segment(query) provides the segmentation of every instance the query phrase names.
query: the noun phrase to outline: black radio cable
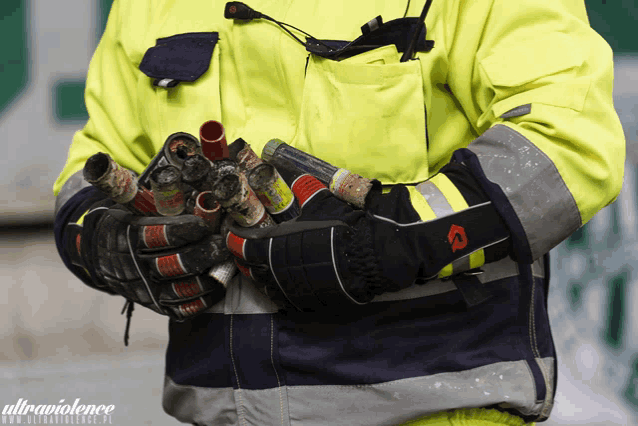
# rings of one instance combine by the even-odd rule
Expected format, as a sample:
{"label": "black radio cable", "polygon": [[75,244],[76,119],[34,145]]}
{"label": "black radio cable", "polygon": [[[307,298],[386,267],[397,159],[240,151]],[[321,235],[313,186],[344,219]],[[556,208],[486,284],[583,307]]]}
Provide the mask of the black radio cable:
{"label": "black radio cable", "polygon": [[417,42],[422,30],[425,26],[425,19],[430,8],[432,0],[427,0],[422,11],[411,39],[407,49],[404,52],[399,62],[405,62],[413,58],[414,52],[416,48]]}
{"label": "black radio cable", "polygon": [[407,15],[409,9],[410,3],[411,0],[408,0],[407,3],[404,15],[403,16],[404,19]]}
{"label": "black radio cable", "polygon": [[298,42],[304,46],[307,44],[301,40],[290,31],[286,26],[302,33],[317,43],[325,47],[329,50],[334,50],[332,48],[323,42],[317,39],[308,33],[292,25],[278,21],[260,12],[256,11],[247,5],[241,2],[227,2],[225,6],[224,17],[227,19],[237,19],[247,21],[255,19],[265,19],[274,23],[281,27],[285,31]]}

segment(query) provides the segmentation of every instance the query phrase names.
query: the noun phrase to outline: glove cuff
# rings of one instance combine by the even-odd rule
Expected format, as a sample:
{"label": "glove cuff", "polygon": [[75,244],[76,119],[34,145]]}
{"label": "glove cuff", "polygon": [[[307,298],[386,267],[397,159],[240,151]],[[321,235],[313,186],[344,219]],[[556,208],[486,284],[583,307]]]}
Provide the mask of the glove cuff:
{"label": "glove cuff", "polygon": [[344,251],[341,260],[343,267],[338,268],[342,271],[347,271],[348,276],[346,280],[349,284],[345,291],[353,298],[361,303],[368,303],[376,296],[386,292],[397,291],[401,289],[397,282],[387,278],[380,266],[382,263],[378,252],[375,248],[374,232],[371,224],[372,214],[368,213],[366,218],[360,220],[353,227],[353,232],[344,244]]}
{"label": "glove cuff", "polygon": [[[469,270],[478,268],[487,263],[501,259],[507,255],[509,244],[509,231],[488,198],[480,189],[471,176],[460,164],[458,168],[448,167],[444,173],[439,173],[428,180],[408,189],[411,203],[419,215],[421,220],[425,222],[436,220],[440,227],[443,222],[451,221],[445,230],[446,234],[441,236],[452,249],[454,253],[466,252],[459,249],[465,246],[466,232],[470,232],[475,235],[485,233],[485,238],[479,238],[477,248],[468,255],[453,257],[453,261],[443,266],[437,277],[442,278],[452,276]],[[459,224],[452,228],[454,220],[470,221],[470,228]],[[471,207],[490,204],[490,206],[479,209],[471,209]],[[474,210],[461,216],[453,217],[468,210]],[[441,221],[442,218],[450,218],[450,220]]]}
{"label": "glove cuff", "polygon": [[65,266],[78,278],[87,285],[110,294],[115,294],[114,292],[100,286],[95,283],[91,274],[86,268],[86,264],[82,255],[82,235],[83,225],[82,220],[85,214],[94,206],[103,203],[113,203],[106,199],[106,196],[94,187],[85,187],[76,192],[73,196],[65,200],[63,204],[59,203],[54,222],[54,234],[57,250]]}
{"label": "glove cuff", "polygon": [[417,277],[428,278],[445,278],[478,268],[485,264],[506,257],[509,244],[509,230],[486,195],[461,164],[454,164],[444,168],[445,172],[437,174],[427,181],[414,185],[397,185],[387,194],[375,193],[370,198],[369,210],[375,218],[373,244],[379,254],[392,260],[382,259],[383,275],[392,281],[398,289],[411,285]]}

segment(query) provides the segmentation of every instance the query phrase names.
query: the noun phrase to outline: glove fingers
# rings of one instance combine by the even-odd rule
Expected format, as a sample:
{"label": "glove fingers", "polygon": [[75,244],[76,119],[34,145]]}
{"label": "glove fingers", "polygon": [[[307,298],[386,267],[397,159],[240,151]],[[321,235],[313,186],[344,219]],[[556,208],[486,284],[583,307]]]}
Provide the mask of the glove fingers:
{"label": "glove fingers", "polygon": [[160,293],[160,305],[164,308],[172,313],[177,319],[184,319],[195,315],[209,308],[221,300],[225,294],[225,289],[223,285],[214,279],[205,275],[200,275],[164,283]]}
{"label": "glove fingers", "polygon": [[226,240],[227,246],[232,254],[235,256],[235,262],[240,272],[245,276],[251,279],[256,283],[261,286],[259,289],[274,302],[281,305],[289,305],[299,309],[286,295],[284,290],[279,284],[275,276],[269,266],[269,247],[271,243],[271,238],[252,240],[243,238],[236,235],[232,232],[229,232]]}
{"label": "glove fingers", "polygon": [[339,286],[339,281],[332,257],[331,235],[333,227],[309,230],[281,237],[253,240],[242,238],[230,232],[227,238],[227,246],[236,258],[238,266],[244,275],[264,284],[268,291],[282,294],[289,302],[300,310],[314,311],[327,307],[331,300],[343,298],[343,293]]}
{"label": "glove fingers", "polygon": [[277,286],[274,277],[271,272],[269,267],[264,264],[251,264],[242,260],[238,258],[235,258],[234,261],[238,269],[242,275],[253,280],[262,284],[265,284]]}
{"label": "glove fingers", "polygon": [[324,310],[329,306],[340,305],[344,303],[360,303],[349,294],[341,279],[339,270],[345,267],[341,254],[337,256],[333,253],[335,247],[340,247],[338,240],[349,233],[350,226],[365,216],[365,212],[356,210],[327,191],[324,185],[311,176],[303,175],[293,185],[293,189],[302,207],[301,215],[294,220],[260,230],[231,228],[226,240],[226,245],[238,261],[239,266],[244,274],[265,285],[265,290],[282,296],[299,310],[310,311]]}
{"label": "glove fingers", "polygon": [[335,282],[335,270],[332,263],[331,246],[325,243],[330,240],[330,228],[289,235],[287,238],[275,238],[272,243],[269,263],[279,286],[291,303],[301,310],[314,311],[326,306],[332,292],[327,293],[326,284]]}
{"label": "glove fingers", "polygon": [[137,218],[131,223],[138,228],[137,245],[139,249],[148,251],[160,249],[175,248],[190,244],[196,242],[209,235],[210,232],[201,218],[193,215],[182,215],[170,217],[145,217]]}
{"label": "glove fingers", "polygon": [[238,236],[233,232],[229,232],[226,237],[226,246],[232,255],[248,263],[255,264],[269,264],[269,247],[271,239],[270,238],[258,239],[249,239]]}
{"label": "glove fingers", "polygon": [[215,265],[224,262],[230,258],[230,253],[226,247],[222,236],[218,234],[214,234],[199,243],[189,245],[185,248],[180,248],[179,252],[146,254],[140,253],[140,258],[147,264],[154,276],[161,280],[190,275],[200,275]]}
{"label": "glove fingers", "polygon": [[175,305],[164,306],[165,311],[167,311],[170,316],[178,320],[183,320],[191,318],[209,308],[214,304],[208,296],[202,296],[191,300],[190,301]]}

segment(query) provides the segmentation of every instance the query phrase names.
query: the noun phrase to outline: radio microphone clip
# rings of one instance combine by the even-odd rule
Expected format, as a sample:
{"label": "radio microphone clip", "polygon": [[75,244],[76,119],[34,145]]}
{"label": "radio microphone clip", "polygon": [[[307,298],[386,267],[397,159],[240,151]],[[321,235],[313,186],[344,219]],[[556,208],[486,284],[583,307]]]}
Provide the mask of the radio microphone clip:
{"label": "radio microphone clip", "polygon": [[258,12],[251,8],[247,5],[241,2],[227,2],[225,6],[224,17],[227,19],[231,19],[250,20],[262,18],[264,16],[262,13]]}

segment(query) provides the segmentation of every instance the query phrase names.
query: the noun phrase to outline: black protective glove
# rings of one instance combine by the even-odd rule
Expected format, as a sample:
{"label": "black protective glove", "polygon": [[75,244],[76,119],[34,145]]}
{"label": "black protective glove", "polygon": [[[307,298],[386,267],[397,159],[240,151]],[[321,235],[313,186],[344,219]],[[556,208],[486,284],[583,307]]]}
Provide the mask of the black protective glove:
{"label": "black protective glove", "polygon": [[202,219],[193,215],[182,215],[170,217],[146,217],[134,215],[111,201],[105,200],[94,205],[84,217],[83,226],[73,226],[66,232],[67,244],[72,263],[83,267],[90,273],[92,283],[96,288],[121,295],[131,301],[178,320],[189,318],[203,311],[222,299],[225,294],[225,287],[207,273],[213,266],[222,264],[231,258],[220,234],[212,234],[205,225]]}
{"label": "black protective glove", "polygon": [[368,195],[365,211],[357,210],[334,196],[315,178],[305,175],[305,185],[295,184],[292,188],[302,205],[301,215],[294,220],[267,228],[255,229],[232,227],[226,242],[243,272],[264,285],[264,290],[274,301],[285,301],[301,311],[316,311],[332,309],[340,305],[365,304],[377,295],[409,287],[419,278],[428,279],[435,278],[446,265],[475,251],[506,240],[510,234],[489,201],[447,216],[423,222],[411,203],[407,187],[398,184],[388,195],[375,191]]}

